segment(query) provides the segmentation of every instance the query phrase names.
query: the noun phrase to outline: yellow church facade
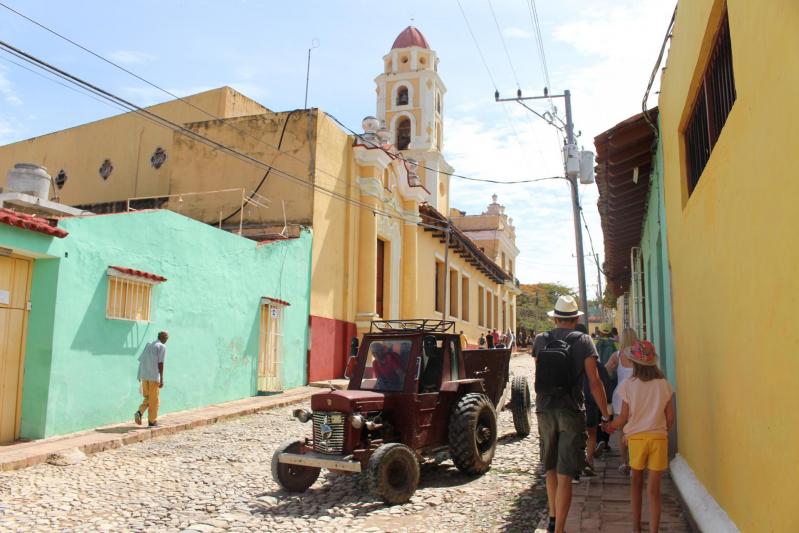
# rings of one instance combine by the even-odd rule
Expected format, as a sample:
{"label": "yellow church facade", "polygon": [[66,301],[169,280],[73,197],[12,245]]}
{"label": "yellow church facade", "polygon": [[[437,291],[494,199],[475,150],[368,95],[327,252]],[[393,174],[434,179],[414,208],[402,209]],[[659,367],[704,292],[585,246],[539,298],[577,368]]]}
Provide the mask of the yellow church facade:
{"label": "yellow church facade", "polygon": [[[377,78],[377,115],[363,120],[364,133],[351,134],[318,108],[275,113],[227,86],[147,108],[150,113],[168,120],[173,127],[132,112],[0,147],[0,171],[22,161],[47,167],[55,182],[51,195],[63,203],[97,213],[164,207],[257,240],[289,239],[305,226],[313,229],[308,368],[309,381],[342,376],[351,338],[368,329],[372,319],[430,318],[451,319],[472,345],[489,329],[514,330],[517,287],[512,269],[517,253],[512,225],[495,199],[481,216],[450,210],[451,168],[443,158],[443,101],[446,90],[437,73],[438,57],[415,27],[404,29],[383,61],[384,71]],[[497,222],[493,240],[486,238],[485,220]]]}

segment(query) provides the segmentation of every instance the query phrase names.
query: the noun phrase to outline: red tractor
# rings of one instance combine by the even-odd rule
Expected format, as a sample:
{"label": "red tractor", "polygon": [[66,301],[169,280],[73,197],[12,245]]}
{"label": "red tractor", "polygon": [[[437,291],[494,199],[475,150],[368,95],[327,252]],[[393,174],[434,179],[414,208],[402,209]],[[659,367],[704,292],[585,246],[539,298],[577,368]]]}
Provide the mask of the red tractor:
{"label": "red tractor", "polygon": [[[272,461],[272,476],[281,487],[292,492],[303,492],[315,482],[322,467],[340,473],[362,473],[371,493],[389,504],[407,503],[417,488],[420,474],[420,461],[447,453],[460,471],[470,475],[484,474],[490,467],[497,442],[497,409],[504,407],[508,394],[510,349],[462,350],[459,335],[454,333],[454,321],[420,320],[375,321],[358,348],[357,339],[353,339],[353,353],[347,365],[348,389],[321,392],[311,396],[311,411],[296,409],[293,415],[302,422],[312,422],[312,437],[287,441],[275,451]],[[511,405],[516,433],[525,437],[530,431],[530,389],[527,377],[514,377],[510,389]]]}

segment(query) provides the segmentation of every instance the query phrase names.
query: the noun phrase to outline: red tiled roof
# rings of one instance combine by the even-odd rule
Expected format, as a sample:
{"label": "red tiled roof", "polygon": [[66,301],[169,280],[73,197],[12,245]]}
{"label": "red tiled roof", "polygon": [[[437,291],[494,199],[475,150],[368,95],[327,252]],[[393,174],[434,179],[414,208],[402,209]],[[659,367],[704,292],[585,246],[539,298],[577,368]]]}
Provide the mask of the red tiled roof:
{"label": "red tiled roof", "polygon": [[121,273],[133,276],[140,277],[158,282],[162,282],[168,280],[165,277],[155,274],[131,268],[127,267],[115,266],[110,266],[110,268],[115,270]]}
{"label": "red tiled roof", "polygon": [[60,238],[66,237],[68,232],[56,226],[56,222],[43,217],[39,217],[17,212],[13,210],[5,208],[0,208],[0,223],[2,223]]}
{"label": "red tiled roof", "polygon": [[406,48],[414,46],[429,49],[430,47],[424,36],[422,34],[418,29],[412,26],[409,26],[401,32],[392,45],[392,49]]}

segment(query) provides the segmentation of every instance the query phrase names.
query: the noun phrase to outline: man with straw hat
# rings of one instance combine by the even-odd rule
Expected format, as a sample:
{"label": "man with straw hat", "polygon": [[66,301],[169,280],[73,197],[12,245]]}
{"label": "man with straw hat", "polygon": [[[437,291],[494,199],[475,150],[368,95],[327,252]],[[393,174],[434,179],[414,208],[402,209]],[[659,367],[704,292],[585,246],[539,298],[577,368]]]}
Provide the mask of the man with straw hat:
{"label": "man with straw hat", "polygon": [[574,330],[582,313],[572,295],[559,296],[553,311],[547,313],[554,320],[555,328],[536,337],[533,347],[533,355],[536,359],[536,409],[541,447],[541,455],[546,472],[546,481],[549,511],[549,531],[563,533],[572,497],[572,479],[582,470],[585,463],[586,427],[584,409],[583,378],[587,377],[591,393],[601,412],[603,422],[609,421],[605,391],[597,370],[597,352],[590,336]]}

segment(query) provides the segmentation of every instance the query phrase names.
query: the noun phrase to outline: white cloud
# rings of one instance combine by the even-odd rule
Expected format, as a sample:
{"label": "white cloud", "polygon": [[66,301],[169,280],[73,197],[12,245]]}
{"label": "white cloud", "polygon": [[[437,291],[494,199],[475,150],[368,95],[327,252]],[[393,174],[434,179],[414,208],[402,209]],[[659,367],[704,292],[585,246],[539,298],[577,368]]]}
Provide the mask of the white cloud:
{"label": "white cloud", "polygon": [[117,50],[107,54],[108,58],[116,62],[128,65],[133,65],[137,64],[139,65],[149,63],[157,59],[156,56],[143,52],[128,50]]}
{"label": "white cloud", "polygon": [[531,38],[532,34],[529,32],[520,28],[514,27],[510,27],[502,29],[502,34],[505,38],[510,39],[524,39]]}
{"label": "white cloud", "polygon": [[17,106],[23,103],[14,89],[12,84],[5,75],[5,67],[0,66],[0,94],[6,103]]}
{"label": "white cloud", "polygon": [[[553,85],[572,89],[575,126],[584,133],[577,142],[593,152],[593,137],[640,110],[642,97],[674,5],[660,0],[602,0],[592,4],[592,9],[578,11],[565,24],[555,24],[545,41],[555,40],[558,47],[548,46]],[[468,103],[450,105],[450,119],[445,122],[445,150],[449,161],[459,173],[486,178],[516,179],[563,174],[559,150],[560,142],[553,128],[518,105],[506,104],[504,110],[486,111]],[[525,185],[506,186],[467,183],[455,180],[452,187],[453,206],[475,213],[484,210],[493,192],[497,193],[508,214],[514,218],[520,255],[517,262],[517,275],[523,282],[558,281],[573,287],[577,285],[574,228],[569,189],[564,182],[554,181]],[[597,252],[603,257],[603,238],[596,204],[598,193],[596,185],[580,186],[581,204]],[[589,256],[585,262],[589,298],[596,293],[597,276],[595,262]],[[591,254],[588,235],[583,227],[584,253]],[[563,116],[563,102],[557,99],[555,103]]]}

